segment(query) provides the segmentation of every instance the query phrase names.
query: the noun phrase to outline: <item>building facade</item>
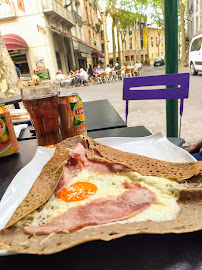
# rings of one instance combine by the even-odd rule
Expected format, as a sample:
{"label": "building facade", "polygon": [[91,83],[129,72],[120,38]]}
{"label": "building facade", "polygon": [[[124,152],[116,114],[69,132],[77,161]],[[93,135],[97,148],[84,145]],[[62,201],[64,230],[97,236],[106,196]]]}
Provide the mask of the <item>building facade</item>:
{"label": "building facade", "polygon": [[188,35],[190,40],[195,36],[202,32],[202,0],[189,0],[188,2],[187,9],[188,27]]}
{"label": "building facade", "polygon": [[85,42],[91,46],[91,55],[90,60],[91,58],[92,65],[97,65],[104,60],[104,54],[102,50],[102,47],[103,39],[101,38],[102,22],[98,13],[97,7],[95,2],[91,0],[83,0],[81,3],[81,13],[83,24],[83,29]]}
{"label": "building facade", "polygon": [[156,26],[157,25],[150,25],[148,26],[147,35],[147,51],[148,57],[150,64],[153,64],[155,59],[158,57],[164,57],[165,55],[165,40],[164,29],[161,28]]}
{"label": "building facade", "polygon": [[[122,31],[119,36],[120,49],[121,53],[121,62],[125,63],[141,61],[144,64],[153,64],[155,59],[160,56],[164,56],[165,52],[164,35],[164,30],[154,25],[147,25],[143,22],[134,22],[134,26],[130,27],[130,29],[126,31]],[[108,17],[107,22],[108,29],[109,53],[109,61],[111,65],[113,62],[113,51],[112,36],[111,29],[112,19]],[[119,62],[118,55],[117,36],[117,32],[115,27],[115,36],[116,50],[117,62]],[[124,37],[125,42],[121,42]]]}
{"label": "building facade", "polygon": [[0,1],[0,25],[1,33],[10,55],[14,62],[21,70],[22,76],[37,74],[42,78],[54,80],[58,69],[62,69],[63,73],[66,74],[75,67],[78,69],[82,67],[86,69],[87,59],[91,57],[92,46],[85,41],[83,25],[81,14],[81,0],[76,0],[66,5],[67,1],[63,0],[15,0],[11,1]]}

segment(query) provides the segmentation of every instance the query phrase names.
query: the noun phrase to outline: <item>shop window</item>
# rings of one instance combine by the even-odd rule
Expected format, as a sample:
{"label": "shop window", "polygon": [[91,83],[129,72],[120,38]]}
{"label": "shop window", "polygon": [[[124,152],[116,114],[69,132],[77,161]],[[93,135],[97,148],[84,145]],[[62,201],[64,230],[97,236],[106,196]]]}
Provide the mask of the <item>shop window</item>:
{"label": "shop window", "polygon": [[56,52],[56,62],[57,60],[58,69],[61,69],[62,71],[62,66],[61,62],[60,53],[58,52]]}
{"label": "shop window", "polygon": [[153,48],[153,37],[151,37],[151,45]]}
{"label": "shop window", "polygon": [[13,56],[12,53],[15,51],[9,51],[9,53],[12,59],[15,64],[21,71],[21,75],[23,76],[25,74],[30,74],[29,68],[26,55],[25,54],[21,54]]}
{"label": "shop window", "polygon": [[130,37],[129,40],[129,49],[132,49],[132,37]]}
{"label": "shop window", "polygon": [[158,37],[156,37],[156,45],[158,48]]}

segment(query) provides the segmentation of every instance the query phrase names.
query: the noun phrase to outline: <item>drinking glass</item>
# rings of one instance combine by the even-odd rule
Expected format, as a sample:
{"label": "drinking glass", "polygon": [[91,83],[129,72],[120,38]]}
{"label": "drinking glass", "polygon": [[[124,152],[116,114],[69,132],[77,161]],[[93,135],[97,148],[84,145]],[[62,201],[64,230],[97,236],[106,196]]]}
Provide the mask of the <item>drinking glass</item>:
{"label": "drinking glass", "polygon": [[60,133],[59,128],[59,110],[58,106],[59,99],[57,87],[54,85],[41,85],[32,87],[22,88],[21,91],[22,99],[25,107],[30,115],[31,120],[36,132],[38,145],[41,146],[53,147],[61,141]]}

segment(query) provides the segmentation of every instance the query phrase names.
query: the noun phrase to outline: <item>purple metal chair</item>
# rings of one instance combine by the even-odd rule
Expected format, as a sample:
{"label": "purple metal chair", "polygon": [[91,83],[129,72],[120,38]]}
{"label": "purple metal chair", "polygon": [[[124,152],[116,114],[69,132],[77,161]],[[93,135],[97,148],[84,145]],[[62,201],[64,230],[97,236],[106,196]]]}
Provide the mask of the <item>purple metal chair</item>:
{"label": "purple metal chair", "polygon": [[[128,114],[129,100],[142,100],[163,99],[181,99],[180,106],[180,121],[179,136],[180,138],[181,126],[181,120],[183,112],[183,108],[184,98],[188,98],[189,92],[189,81],[190,73],[178,73],[176,74],[171,74],[151,76],[146,76],[129,78],[125,78],[123,84],[123,100],[126,100],[126,109],[125,113],[126,117],[126,124],[127,122]],[[162,89],[157,89],[135,90],[130,88],[141,87],[145,86],[162,86]],[[165,88],[165,86],[169,86],[172,88]]]}

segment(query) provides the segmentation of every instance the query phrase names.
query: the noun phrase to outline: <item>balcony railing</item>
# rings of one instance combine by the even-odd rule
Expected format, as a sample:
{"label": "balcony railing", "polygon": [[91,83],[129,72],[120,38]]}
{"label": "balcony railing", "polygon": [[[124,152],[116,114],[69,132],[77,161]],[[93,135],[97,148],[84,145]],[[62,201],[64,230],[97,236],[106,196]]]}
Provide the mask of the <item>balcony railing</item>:
{"label": "balcony railing", "polygon": [[90,47],[83,44],[74,40],[73,41],[73,46],[75,51],[78,51],[89,54],[91,52],[91,48]]}
{"label": "balcony railing", "polygon": [[44,13],[51,15],[55,15],[57,17],[61,17],[59,18],[68,21],[72,26],[74,25],[73,21],[73,17],[70,11],[62,5],[59,1],[60,0],[42,0],[42,4]]}
{"label": "balcony railing", "polygon": [[84,24],[82,22],[82,17],[74,10],[72,10],[72,14],[73,14],[75,19],[79,25],[80,25]]}
{"label": "balcony railing", "polygon": [[16,18],[16,14],[13,2],[11,1],[7,2],[9,3],[1,3],[0,6],[0,20],[4,20]]}

